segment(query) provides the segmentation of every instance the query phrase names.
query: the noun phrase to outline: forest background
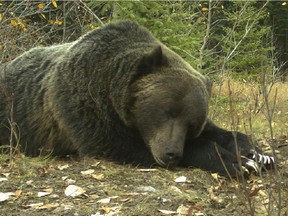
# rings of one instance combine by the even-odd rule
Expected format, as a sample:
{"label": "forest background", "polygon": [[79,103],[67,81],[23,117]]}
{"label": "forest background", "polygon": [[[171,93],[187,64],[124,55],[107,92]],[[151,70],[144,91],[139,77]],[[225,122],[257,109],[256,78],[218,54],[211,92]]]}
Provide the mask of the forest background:
{"label": "forest background", "polygon": [[161,41],[166,44],[188,61],[191,65],[207,74],[233,74],[237,77],[253,78],[257,79],[261,73],[265,72],[272,76],[287,75],[288,61],[288,3],[279,1],[5,1],[1,0],[0,5],[1,39],[0,46],[0,59],[2,63],[14,59],[18,54],[36,46],[46,46],[52,44],[73,41],[88,31],[102,26],[102,25],[116,20],[129,19],[136,21],[148,28]]}

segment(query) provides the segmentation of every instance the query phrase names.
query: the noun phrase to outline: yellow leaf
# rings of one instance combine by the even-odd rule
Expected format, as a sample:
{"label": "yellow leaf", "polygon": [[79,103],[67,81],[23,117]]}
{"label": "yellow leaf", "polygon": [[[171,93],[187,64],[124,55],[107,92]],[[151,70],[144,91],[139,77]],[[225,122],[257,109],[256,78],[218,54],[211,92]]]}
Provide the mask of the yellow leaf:
{"label": "yellow leaf", "polygon": [[45,19],[46,19],[46,16],[45,15],[41,13],[40,16]]}
{"label": "yellow leaf", "polygon": [[221,8],[224,9],[224,5],[221,5]]}
{"label": "yellow leaf", "polygon": [[105,206],[102,206],[101,208],[104,212],[104,213],[108,214],[110,212],[110,208]]}
{"label": "yellow leaf", "polygon": [[19,22],[18,25],[19,25],[21,29],[25,30],[26,28],[25,24],[23,22]]}
{"label": "yellow leaf", "polygon": [[208,8],[202,8],[202,11],[208,11]]}
{"label": "yellow leaf", "polygon": [[38,5],[38,9],[41,10],[45,7],[45,4],[43,3],[39,3]]}
{"label": "yellow leaf", "polygon": [[22,191],[23,190],[16,190],[14,193],[17,199],[20,195],[21,195]]}
{"label": "yellow leaf", "polygon": [[0,14],[0,21],[2,21],[3,16],[4,15]]}
{"label": "yellow leaf", "polygon": [[283,6],[287,4],[287,2],[283,2],[282,4]]}
{"label": "yellow leaf", "polygon": [[103,180],[105,178],[104,174],[98,174],[100,175],[92,174],[92,178],[96,179],[97,180]]}
{"label": "yellow leaf", "polygon": [[58,20],[58,21],[53,22],[57,25],[62,25],[63,22]]}
{"label": "yellow leaf", "polygon": [[11,19],[10,22],[15,28],[17,25],[17,21],[15,19]]}
{"label": "yellow leaf", "polygon": [[52,0],[52,4],[56,9],[58,7],[57,2],[54,0]]}

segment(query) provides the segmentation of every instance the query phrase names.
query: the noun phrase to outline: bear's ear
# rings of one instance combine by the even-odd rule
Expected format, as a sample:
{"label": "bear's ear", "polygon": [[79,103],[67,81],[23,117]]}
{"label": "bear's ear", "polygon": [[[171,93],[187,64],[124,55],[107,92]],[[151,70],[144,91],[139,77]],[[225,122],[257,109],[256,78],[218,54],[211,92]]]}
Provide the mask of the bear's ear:
{"label": "bear's ear", "polygon": [[152,51],[144,55],[140,60],[140,62],[138,66],[138,74],[141,76],[148,74],[152,72],[153,68],[162,66],[166,64],[167,64],[167,60],[166,56],[163,55],[161,46],[160,45],[156,47],[152,50]]}

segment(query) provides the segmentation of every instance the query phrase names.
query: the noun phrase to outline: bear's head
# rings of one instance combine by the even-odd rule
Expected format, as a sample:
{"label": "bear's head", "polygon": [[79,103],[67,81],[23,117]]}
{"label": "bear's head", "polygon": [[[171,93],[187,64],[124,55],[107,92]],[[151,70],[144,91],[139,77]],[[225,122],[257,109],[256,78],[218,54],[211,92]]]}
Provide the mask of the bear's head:
{"label": "bear's head", "polygon": [[162,166],[169,167],[177,165],[182,158],[185,141],[187,133],[193,137],[197,137],[201,133],[206,122],[208,110],[208,102],[211,90],[211,85],[209,80],[195,70],[179,56],[164,46],[159,46],[153,47],[152,51],[146,54],[140,59],[137,67],[138,75],[133,82],[130,89],[130,111],[132,118],[133,126],[137,128],[144,141],[149,147],[156,162]]}

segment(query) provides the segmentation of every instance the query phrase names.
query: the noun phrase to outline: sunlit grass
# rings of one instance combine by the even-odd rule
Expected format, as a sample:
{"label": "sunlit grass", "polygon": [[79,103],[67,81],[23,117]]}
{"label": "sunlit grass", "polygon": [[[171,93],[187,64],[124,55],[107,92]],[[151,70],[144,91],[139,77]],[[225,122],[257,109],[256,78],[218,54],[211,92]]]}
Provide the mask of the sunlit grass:
{"label": "sunlit grass", "polygon": [[[263,85],[256,82],[249,82],[239,81],[227,78],[218,83],[214,84],[210,107],[210,117],[220,126],[229,129],[235,129],[235,123],[237,126],[237,130],[244,132],[252,133],[261,138],[267,138],[270,136],[269,123],[267,113],[267,107],[264,102],[263,95]],[[272,85],[267,85],[268,90],[271,88],[268,99],[268,106],[270,111],[273,115],[272,128],[273,128],[274,138],[280,138],[288,135],[288,97],[287,95],[288,83],[276,82]]]}

